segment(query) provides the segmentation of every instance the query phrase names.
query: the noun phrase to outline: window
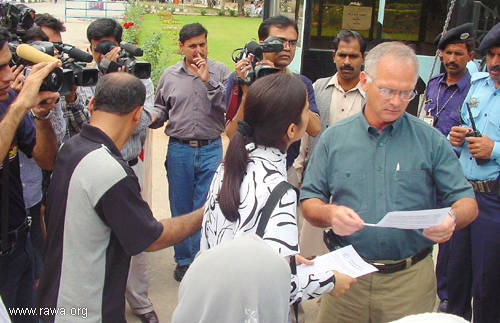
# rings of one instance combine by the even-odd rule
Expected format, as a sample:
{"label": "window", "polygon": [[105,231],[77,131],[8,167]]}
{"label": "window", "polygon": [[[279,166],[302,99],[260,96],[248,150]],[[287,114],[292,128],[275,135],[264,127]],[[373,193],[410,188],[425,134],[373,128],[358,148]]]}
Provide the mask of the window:
{"label": "window", "polygon": [[386,0],[384,13],[382,29],[380,30],[378,22],[379,0],[350,1],[346,0],[312,0],[312,5],[310,33],[311,40],[310,47],[316,49],[331,49],[331,41],[341,29],[352,29],[357,31],[369,41],[376,39],[407,41],[413,44],[418,54],[434,55],[435,51],[434,39],[441,31],[446,17],[448,0]]}

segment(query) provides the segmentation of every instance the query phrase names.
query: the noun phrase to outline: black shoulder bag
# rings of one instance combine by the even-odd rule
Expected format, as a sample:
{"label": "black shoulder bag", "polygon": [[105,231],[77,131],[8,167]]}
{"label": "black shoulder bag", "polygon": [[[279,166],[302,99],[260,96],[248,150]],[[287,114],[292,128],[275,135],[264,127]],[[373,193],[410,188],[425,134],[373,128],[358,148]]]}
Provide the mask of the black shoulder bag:
{"label": "black shoulder bag", "polygon": [[[275,208],[278,203],[284,195],[289,189],[293,189],[296,193],[299,198],[299,192],[297,188],[291,184],[285,181],[282,181],[274,188],[269,197],[266,203],[262,209],[261,217],[258,224],[256,234],[262,238],[263,238],[264,232],[272,212]],[[295,275],[297,274],[295,257],[290,257],[290,265],[291,273]],[[297,302],[293,304],[293,308],[296,322],[298,322],[298,304]]]}

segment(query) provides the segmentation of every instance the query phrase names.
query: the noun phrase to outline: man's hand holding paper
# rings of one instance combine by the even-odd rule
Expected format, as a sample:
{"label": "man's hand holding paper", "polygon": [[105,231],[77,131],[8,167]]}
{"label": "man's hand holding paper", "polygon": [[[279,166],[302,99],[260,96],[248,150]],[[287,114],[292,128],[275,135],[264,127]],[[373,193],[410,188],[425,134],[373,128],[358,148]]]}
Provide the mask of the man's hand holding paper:
{"label": "man's hand holding paper", "polygon": [[447,215],[444,219],[439,225],[433,226],[428,228],[423,231],[423,235],[429,239],[437,243],[447,242],[451,237],[455,229],[456,225],[455,221],[448,212]]}

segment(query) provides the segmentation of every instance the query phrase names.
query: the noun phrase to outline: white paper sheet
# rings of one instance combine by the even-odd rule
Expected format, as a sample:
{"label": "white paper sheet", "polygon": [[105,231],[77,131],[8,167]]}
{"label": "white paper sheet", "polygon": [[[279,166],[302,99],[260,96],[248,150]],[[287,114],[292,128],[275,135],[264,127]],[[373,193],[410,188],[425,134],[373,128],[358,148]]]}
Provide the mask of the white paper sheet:
{"label": "white paper sheet", "polygon": [[[374,266],[364,261],[350,244],[349,246],[344,247],[315,258],[313,265],[301,265],[297,266],[298,276],[307,280],[310,274],[321,272],[325,272],[331,270],[335,270],[354,278],[362,276],[373,272],[378,271]],[[307,281],[303,282],[307,284]]]}
{"label": "white paper sheet", "polygon": [[423,229],[440,224],[444,219],[451,208],[447,208],[422,210],[416,211],[398,211],[388,212],[378,223],[374,224],[365,223],[365,226],[382,227],[405,229]]}

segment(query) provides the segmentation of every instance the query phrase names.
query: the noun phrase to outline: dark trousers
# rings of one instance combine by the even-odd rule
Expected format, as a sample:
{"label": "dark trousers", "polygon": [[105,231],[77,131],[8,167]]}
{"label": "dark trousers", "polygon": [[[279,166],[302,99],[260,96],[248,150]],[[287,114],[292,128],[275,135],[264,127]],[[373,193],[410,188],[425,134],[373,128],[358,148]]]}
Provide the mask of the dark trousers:
{"label": "dark trousers", "polygon": [[448,300],[447,275],[447,271],[450,247],[450,241],[439,244],[436,267],[436,271],[437,293],[440,300]]}
{"label": "dark trousers", "polygon": [[446,273],[447,281],[448,307],[447,312],[460,316],[467,320],[471,321],[472,309],[471,305],[472,291],[472,256],[471,230],[472,224],[464,228],[455,232],[448,243],[451,254],[448,259],[448,264]]}
{"label": "dark trousers", "polygon": [[34,265],[34,276],[35,280],[40,278],[43,263],[42,260],[42,254],[43,250],[44,242],[42,238],[41,221],[41,212],[40,214],[41,206],[41,202],[27,209],[27,215],[31,216],[32,220],[31,228],[30,233],[30,237],[33,249]]}
{"label": "dark trousers", "polygon": [[[31,242],[27,235],[23,233],[23,238],[18,239],[15,250],[10,256],[0,257],[0,292],[3,301],[7,309],[22,308],[33,308],[33,301],[34,293],[33,254]],[[16,315],[11,317],[13,323],[33,323],[37,322],[35,317],[28,315]]]}
{"label": "dark trousers", "polygon": [[451,249],[457,245],[462,247],[460,251],[465,262],[470,259],[470,267],[459,270],[453,267],[457,265],[449,260],[447,276],[448,276],[448,312],[458,315],[470,320],[470,295],[473,299],[473,312],[474,322],[481,323],[498,323],[500,318],[500,199],[496,193],[481,193],[475,192],[479,208],[479,214],[476,220],[467,227],[456,232],[452,240]]}

